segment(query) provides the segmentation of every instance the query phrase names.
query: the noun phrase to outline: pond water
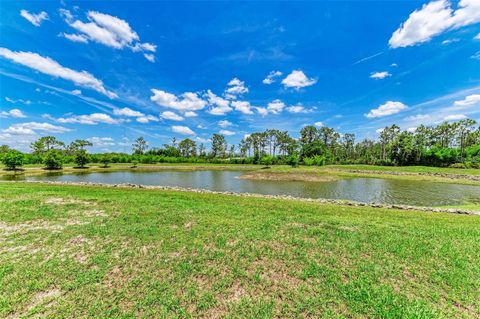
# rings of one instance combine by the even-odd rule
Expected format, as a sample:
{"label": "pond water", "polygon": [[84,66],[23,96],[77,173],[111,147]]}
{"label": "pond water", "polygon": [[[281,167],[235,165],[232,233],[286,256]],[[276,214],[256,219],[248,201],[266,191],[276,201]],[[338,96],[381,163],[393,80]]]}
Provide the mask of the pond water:
{"label": "pond water", "polygon": [[364,202],[417,205],[424,206],[458,205],[465,203],[480,203],[480,186],[464,185],[419,181],[373,178],[350,178],[329,182],[270,181],[238,179],[245,172],[239,171],[205,171],[123,171],[66,174],[58,173],[51,173],[34,176],[17,176],[16,179],[40,181],[89,182],[117,184],[122,183],[128,183],[148,185],[189,187],[217,191],[227,191],[265,194],[290,195],[298,197],[316,198],[343,199]]}

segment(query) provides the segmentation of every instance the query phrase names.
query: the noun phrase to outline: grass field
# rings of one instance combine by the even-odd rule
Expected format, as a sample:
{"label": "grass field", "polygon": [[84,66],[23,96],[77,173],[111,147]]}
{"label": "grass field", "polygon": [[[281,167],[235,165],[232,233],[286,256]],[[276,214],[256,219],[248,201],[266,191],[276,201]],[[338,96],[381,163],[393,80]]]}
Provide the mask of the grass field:
{"label": "grass field", "polygon": [[479,318],[480,311],[480,217],[326,205],[305,202],[169,191],[88,187],[19,183],[0,183],[0,317],[101,318],[195,318],[293,318],[302,317],[315,318]]}

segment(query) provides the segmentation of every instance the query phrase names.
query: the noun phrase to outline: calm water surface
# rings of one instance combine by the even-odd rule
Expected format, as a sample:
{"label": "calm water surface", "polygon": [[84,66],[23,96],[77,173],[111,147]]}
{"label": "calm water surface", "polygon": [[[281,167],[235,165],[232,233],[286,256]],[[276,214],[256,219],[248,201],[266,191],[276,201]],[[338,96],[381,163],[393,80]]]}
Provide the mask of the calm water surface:
{"label": "calm water surface", "polygon": [[454,205],[470,202],[480,203],[480,186],[435,183],[426,181],[413,181],[373,178],[356,178],[342,179],[332,182],[265,181],[237,179],[244,172],[240,171],[160,171],[156,172],[126,171],[67,174],[57,173],[52,173],[35,176],[17,177],[24,180],[47,181],[88,182],[109,183],[129,183],[149,185],[189,187],[221,191],[246,192],[253,193],[290,195],[299,197],[316,198],[345,199],[363,202],[370,202],[394,204],[403,204],[429,206]]}

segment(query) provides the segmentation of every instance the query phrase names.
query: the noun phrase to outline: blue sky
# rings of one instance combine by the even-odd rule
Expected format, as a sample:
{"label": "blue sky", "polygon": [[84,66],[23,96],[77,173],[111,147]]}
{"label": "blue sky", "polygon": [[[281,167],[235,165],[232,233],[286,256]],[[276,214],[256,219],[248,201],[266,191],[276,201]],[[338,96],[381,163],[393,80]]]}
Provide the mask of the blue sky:
{"label": "blue sky", "polygon": [[244,135],[269,128],[287,130],[294,136],[306,124],[331,126],[341,132],[353,132],[360,138],[376,138],[377,130],[394,122],[411,131],[421,123],[432,124],[469,117],[480,120],[480,0],[438,0],[432,1],[223,2],[90,1],[86,2],[26,1],[2,1],[0,20],[0,142],[27,151],[31,142],[41,136],[53,135],[67,142],[77,138],[90,139],[94,144],[92,151],[130,151],[132,140],[142,135],[152,147],[187,137],[209,144],[208,138],[214,133],[224,133],[230,143],[238,143]]}

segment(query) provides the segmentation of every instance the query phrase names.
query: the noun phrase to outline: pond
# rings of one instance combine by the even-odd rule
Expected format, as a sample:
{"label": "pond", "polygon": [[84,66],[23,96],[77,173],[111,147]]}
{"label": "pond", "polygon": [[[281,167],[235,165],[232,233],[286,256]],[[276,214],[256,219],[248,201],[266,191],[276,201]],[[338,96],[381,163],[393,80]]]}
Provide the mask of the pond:
{"label": "pond", "polygon": [[38,181],[90,182],[116,184],[121,183],[126,183],[161,186],[174,186],[223,191],[242,192],[278,195],[289,195],[298,197],[315,198],[341,199],[365,202],[427,206],[458,205],[466,203],[480,203],[480,186],[393,179],[371,178],[349,178],[328,182],[276,181],[252,180],[238,179],[244,171],[228,171],[206,170],[202,171],[125,171],[65,174],[59,173],[51,173],[33,176],[17,176],[16,179]]}

